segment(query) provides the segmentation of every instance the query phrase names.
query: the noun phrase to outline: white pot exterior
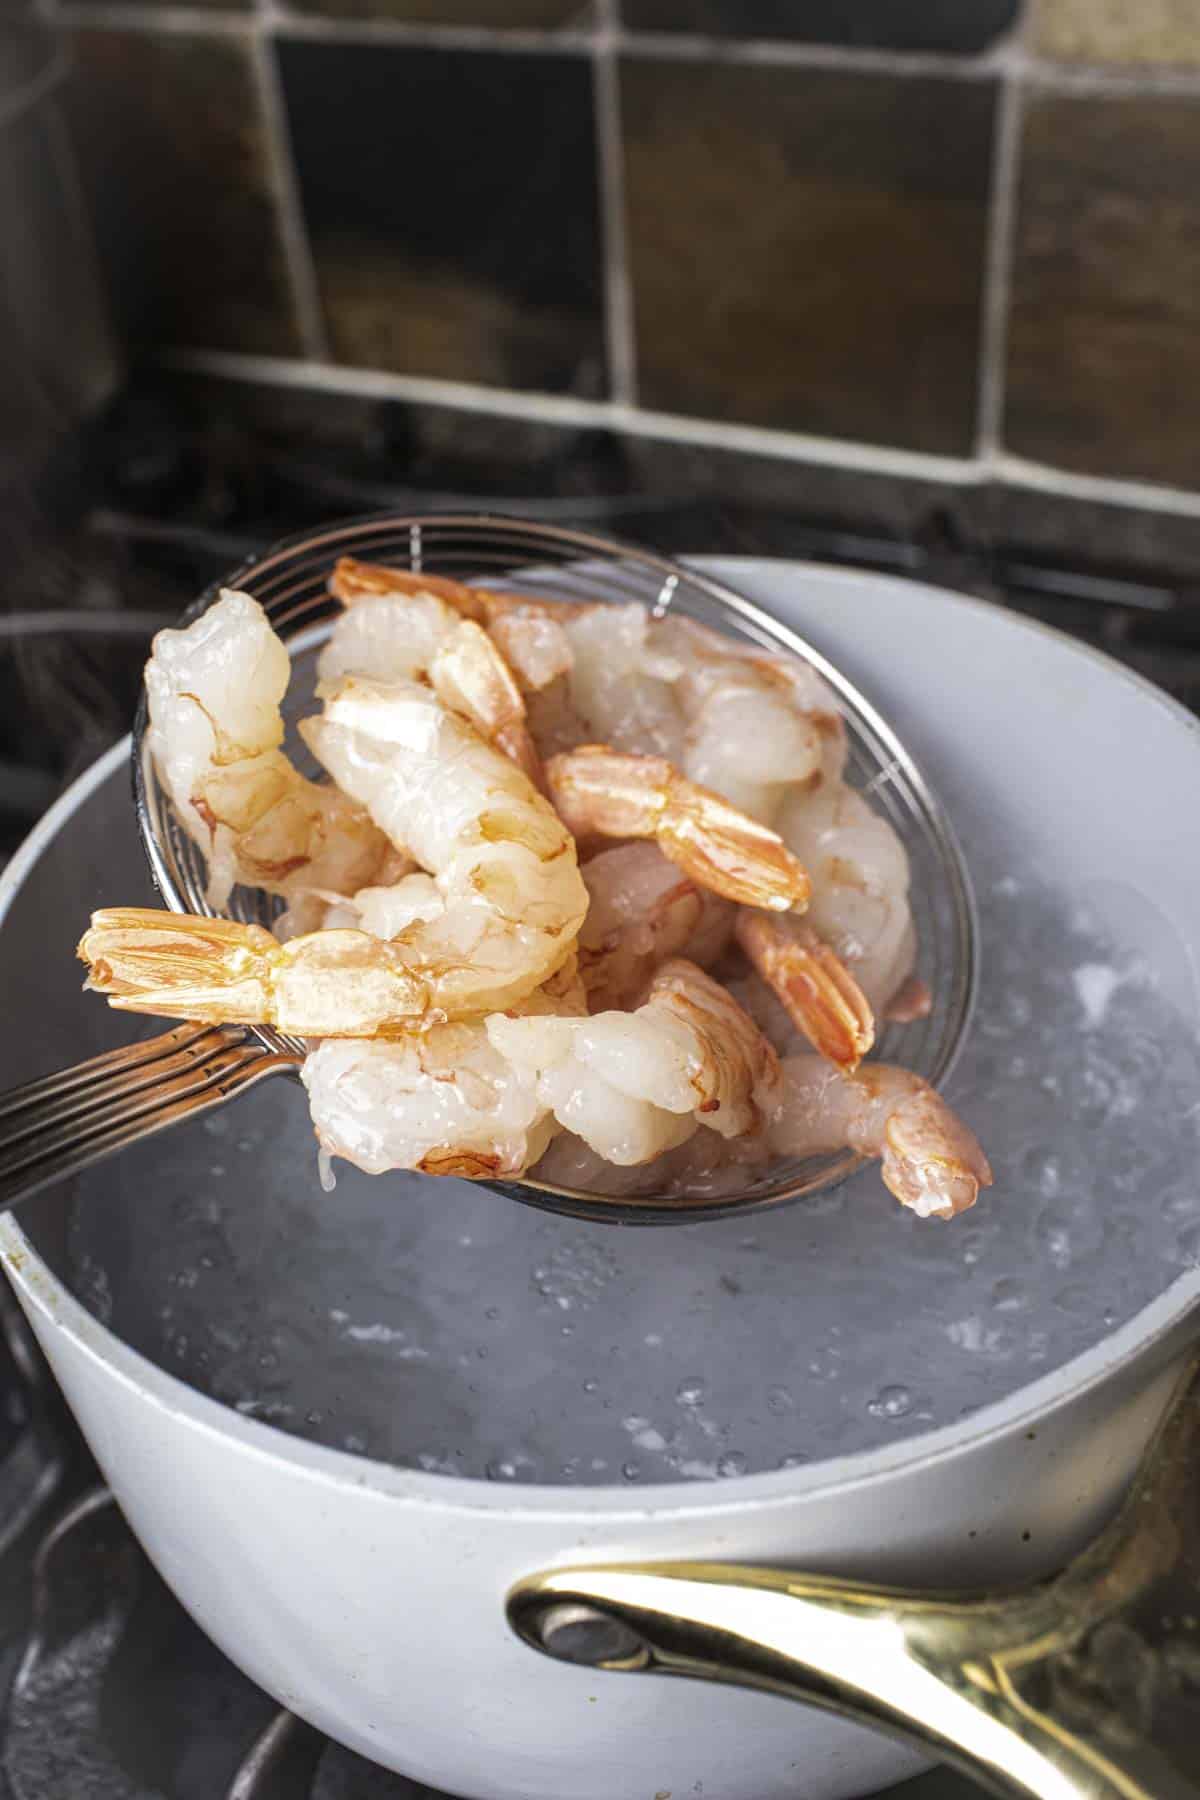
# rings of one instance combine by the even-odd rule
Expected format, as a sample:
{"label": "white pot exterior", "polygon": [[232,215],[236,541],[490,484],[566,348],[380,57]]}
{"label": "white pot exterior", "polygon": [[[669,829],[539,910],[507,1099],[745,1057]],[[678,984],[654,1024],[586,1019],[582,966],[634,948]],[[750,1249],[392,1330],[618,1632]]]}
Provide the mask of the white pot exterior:
{"label": "white pot exterior", "polygon": [[[364,1755],[468,1800],[647,1800],[666,1794],[718,1800],[825,1800],[872,1791],[921,1767],[910,1750],[812,1709],[697,1683],[604,1675],[553,1664],[519,1644],[505,1624],[504,1596],[515,1579],[567,1561],[677,1557],[772,1562],[882,1581],[974,1585],[1041,1574],[1061,1563],[1112,1510],[1168,1400],[1200,1274],[1186,1274],[1152,1308],[1067,1368],[959,1424],[874,1454],[726,1483],[622,1490],[510,1488],[383,1466],[296,1440],[201,1397],[120,1343],[64,1290],[12,1218],[1,1218],[0,1257],[77,1418],[132,1527],[183,1604],[235,1662],[282,1702]],[[859,578],[783,566],[767,572],[739,565],[716,571],[806,628],[817,611],[835,639],[838,614]],[[850,673],[900,654],[932,603],[953,645],[956,612],[927,590],[869,579],[881,602],[870,656],[847,659]],[[0,882],[0,913],[54,831],[121,758],[118,749],[58,806]],[[803,605],[789,602],[789,582],[803,590]]]}

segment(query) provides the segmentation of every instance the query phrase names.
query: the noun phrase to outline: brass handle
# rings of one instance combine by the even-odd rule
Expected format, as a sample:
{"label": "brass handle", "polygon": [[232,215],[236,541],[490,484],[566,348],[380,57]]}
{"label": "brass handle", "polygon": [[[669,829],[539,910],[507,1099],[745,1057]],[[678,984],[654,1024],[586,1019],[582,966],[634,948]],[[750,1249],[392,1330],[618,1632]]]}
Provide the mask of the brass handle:
{"label": "brass handle", "polygon": [[1196,1800],[1200,1795],[1200,1365],[1197,1361],[1182,1382],[1120,1515],[1066,1570],[1048,1582],[997,1595],[955,1597],[875,1588],[778,1569],[682,1562],[558,1569],[523,1580],[508,1597],[509,1620],[526,1642],[546,1654],[600,1668],[680,1674],[758,1688],[836,1711],[906,1736],[1000,1793],[1062,1800]]}

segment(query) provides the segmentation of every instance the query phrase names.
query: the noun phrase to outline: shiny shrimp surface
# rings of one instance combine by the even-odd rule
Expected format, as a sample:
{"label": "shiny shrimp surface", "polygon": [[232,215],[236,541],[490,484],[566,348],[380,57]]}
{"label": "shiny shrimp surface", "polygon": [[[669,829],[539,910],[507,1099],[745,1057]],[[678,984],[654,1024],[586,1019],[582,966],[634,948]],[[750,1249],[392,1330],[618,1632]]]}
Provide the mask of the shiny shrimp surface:
{"label": "shiny shrimp surface", "polygon": [[155,637],[145,675],[150,725],[146,739],[156,771],[188,832],[208,858],[208,903],[221,909],[235,883],[257,886],[273,894],[292,895],[314,886],[350,891],[368,883],[386,858],[388,842],[361,807],[335,788],[302,777],[280,747],[285,733],[280,707],[290,677],[290,658],[258,603],[249,595],[226,589],[202,617],[184,630],[164,630]]}

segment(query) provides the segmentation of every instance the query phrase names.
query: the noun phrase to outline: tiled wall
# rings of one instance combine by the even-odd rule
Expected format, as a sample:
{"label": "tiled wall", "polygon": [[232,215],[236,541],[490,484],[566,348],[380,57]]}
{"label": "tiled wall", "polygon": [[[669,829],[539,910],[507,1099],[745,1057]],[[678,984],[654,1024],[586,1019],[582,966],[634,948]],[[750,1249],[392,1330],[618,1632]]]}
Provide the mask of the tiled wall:
{"label": "tiled wall", "polygon": [[820,449],[916,471],[1050,470],[1200,492],[1200,14],[1197,0],[1006,0],[392,0],[49,1],[75,44],[74,127],[119,318],[131,342],[181,351],[295,360],[295,370],[247,360],[244,373],[375,388],[522,412],[534,396],[556,396],[557,414],[820,456]]}

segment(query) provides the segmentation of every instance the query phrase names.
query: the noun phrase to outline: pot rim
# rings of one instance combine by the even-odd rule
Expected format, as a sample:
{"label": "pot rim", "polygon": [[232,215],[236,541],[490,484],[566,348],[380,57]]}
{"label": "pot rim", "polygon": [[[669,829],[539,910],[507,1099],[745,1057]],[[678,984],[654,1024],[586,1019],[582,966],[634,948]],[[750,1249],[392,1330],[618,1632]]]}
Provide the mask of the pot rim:
{"label": "pot rim", "polygon": [[[517,1486],[415,1469],[311,1443],[205,1396],[134,1349],[86,1310],[45,1263],[12,1214],[0,1214],[0,1259],[12,1284],[46,1331],[62,1333],[85,1359],[157,1411],[210,1437],[233,1443],[257,1460],[286,1463],[296,1475],[336,1488],[358,1487],[380,1498],[438,1511],[499,1515],[508,1520],[697,1521],[744,1516],[869,1487],[909,1471],[946,1462],[1031,1425],[1155,1354],[1200,1299],[1200,1268],[1182,1272],[1155,1299],[1087,1350],[967,1417],[885,1446],[725,1481],[646,1484],[635,1491],[620,1486],[570,1487],[523,1483]],[[1015,629],[1046,634],[1090,658],[1166,709],[1200,739],[1200,724],[1181,704],[1118,662],[1056,629],[934,585],[788,559],[695,557],[687,559],[714,571],[775,564],[824,583],[870,582],[881,589],[914,588],[1004,619]],[[77,778],[29,834],[0,876],[0,930],[17,893],[49,845],[90,795],[131,757],[131,738],[124,737]]]}

